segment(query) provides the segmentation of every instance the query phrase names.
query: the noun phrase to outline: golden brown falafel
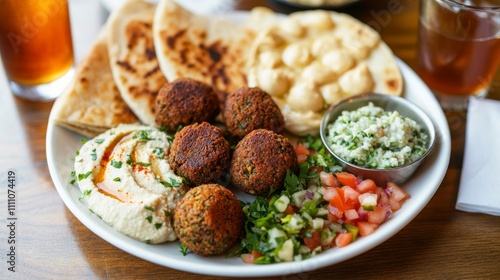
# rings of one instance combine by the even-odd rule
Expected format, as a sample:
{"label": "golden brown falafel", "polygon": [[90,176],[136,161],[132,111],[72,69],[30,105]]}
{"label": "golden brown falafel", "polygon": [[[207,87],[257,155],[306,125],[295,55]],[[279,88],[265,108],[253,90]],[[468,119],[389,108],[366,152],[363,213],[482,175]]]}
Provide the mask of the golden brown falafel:
{"label": "golden brown falafel", "polygon": [[259,88],[252,88],[244,87],[235,91],[227,96],[223,112],[223,118],[229,132],[234,136],[241,138],[253,130],[258,129],[268,129],[280,134],[284,129],[285,125],[284,118],[278,106],[266,92]]}
{"label": "golden brown falafel", "polygon": [[237,145],[234,151],[230,168],[231,180],[232,184],[239,189],[249,194],[267,196],[270,192],[280,188],[283,184],[288,169],[294,172],[298,172],[298,165],[297,156],[294,147],[287,138],[270,130],[263,129],[259,129],[251,132],[242,139]]}
{"label": "golden brown falafel", "polygon": [[155,109],[156,123],[161,126],[170,131],[175,131],[179,126],[183,126],[202,121],[212,122],[220,111],[219,103],[217,95],[211,86],[201,82],[188,78],[180,78],[170,83],[166,83],[159,91],[155,101]]}
{"label": "golden brown falafel", "polygon": [[184,177],[194,186],[208,183],[218,182],[221,176],[227,168],[230,160],[230,146],[226,139],[224,138],[220,129],[206,122],[200,124],[196,123],[185,127],[175,134],[173,142],[169,150],[168,159],[170,165],[172,169],[176,174]]}
{"label": "golden brown falafel", "polygon": [[223,253],[229,249],[237,240],[243,228],[244,214],[237,198],[231,191],[220,185],[216,184],[205,184],[191,189],[179,202],[174,211],[174,230],[181,243],[196,254],[203,255],[214,255]]}

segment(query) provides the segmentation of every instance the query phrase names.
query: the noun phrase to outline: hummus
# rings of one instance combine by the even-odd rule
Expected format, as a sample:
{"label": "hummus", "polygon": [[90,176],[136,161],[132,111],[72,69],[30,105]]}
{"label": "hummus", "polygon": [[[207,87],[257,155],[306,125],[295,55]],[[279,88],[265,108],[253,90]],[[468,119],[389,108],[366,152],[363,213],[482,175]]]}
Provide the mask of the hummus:
{"label": "hummus", "polygon": [[187,190],[181,178],[173,173],[167,161],[166,154],[170,145],[169,135],[153,127],[127,124],[111,129],[86,142],[81,148],[75,160],[75,172],[82,195],[81,200],[87,203],[89,210],[99,216],[102,220],[121,232],[135,239],[148,243],[159,243],[175,240],[176,236],[172,227],[172,212],[180,198]]}

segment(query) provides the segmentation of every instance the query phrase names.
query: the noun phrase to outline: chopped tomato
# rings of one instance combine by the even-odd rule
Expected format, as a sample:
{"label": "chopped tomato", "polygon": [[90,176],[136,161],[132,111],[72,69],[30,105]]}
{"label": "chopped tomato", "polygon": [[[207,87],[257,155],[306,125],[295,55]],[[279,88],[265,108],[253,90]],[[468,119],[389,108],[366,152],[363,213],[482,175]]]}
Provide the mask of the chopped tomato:
{"label": "chopped tomato", "polygon": [[344,202],[340,196],[341,195],[336,195],[338,196],[335,196],[330,200],[329,205],[334,207],[338,209],[341,212],[345,212]]}
{"label": "chopped tomato", "polygon": [[387,189],[389,192],[389,204],[392,211],[396,211],[400,209],[402,205],[410,196],[409,194],[396,184],[389,182],[387,185]]}
{"label": "chopped tomato", "polygon": [[243,262],[248,264],[252,264],[254,263],[254,259],[252,255],[248,253],[241,255]]}
{"label": "chopped tomato", "polygon": [[310,155],[310,150],[305,147],[302,143],[298,143],[295,148],[296,154],[299,155]]}
{"label": "chopped tomato", "polygon": [[377,187],[374,181],[370,179],[366,179],[359,182],[359,184],[357,186],[357,190],[362,193],[371,192],[369,191],[375,192],[377,188]]}
{"label": "chopped tomato", "polygon": [[387,184],[387,188],[390,192],[390,196],[396,200],[397,201],[403,201],[409,198],[410,196],[409,194],[396,184],[391,182],[390,182],[388,183]]}
{"label": "chopped tomato", "polygon": [[292,205],[290,204],[288,204],[284,212],[287,214],[293,215],[295,212],[293,209]]}
{"label": "chopped tomato", "polygon": [[349,231],[348,233],[342,233],[338,234],[335,240],[336,245],[340,248],[344,247],[350,244],[352,239],[352,235]]}
{"label": "chopped tomato", "polygon": [[349,209],[347,210],[346,210],[344,214],[347,219],[353,221],[353,220],[357,220],[359,217],[359,216],[358,212],[354,209]]}
{"label": "chopped tomato", "polygon": [[312,231],[311,237],[305,237],[304,240],[304,244],[312,251],[316,248],[321,245],[321,240],[320,235],[318,231],[314,231],[313,233]]}
{"label": "chopped tomato", "polygon": [[329,201],[335,196],[339,195],[336,188],[326,187],[323,188],[322,187],[320,191],[323,196],[323,198],[325,201]]}
{"label": "chopped tomato", "polygon": [[299,164],[306,162],[307,162],[307,155],[297,155],[297,160]]}
{"label": "chopped tomato", "polygon": [[258,258],[264,255],[263,254],[255,250],[250,251],[252,252],[246,254],[242,254],[242,258],[244,263],[246,263],[253,264],[257,258]]}
{"label": "chopped tomato", "polygon": [[[331,203],[328,206],[328,211],[329,211],[328,215],[328,219],[333,222],[336,222],[343,217],[344,212],[339,210],[338,208],[331,205]],[[333,200],[333,199],[330,201],[330,202]]]}
{"label": "chopped tomato", "polygon": [[346,207],[346,209],[353,209],[358,207],[359,205],[359,201],[358,196],[359,198],[360,193],[351,187],[349,186],[345,186],[341,189],[343,189],[344,196],[344,200]]}
{"label": "chopped tomato", "polygon": [[329,173],[322,171],[319,173],[322,184],[328,187],[338,187],[339,185],[336,179],[332,173]]}
{"label": "chopped tomato", "polygon": [[323,171],[323,167],[319,166],[312,166],[311,168],[310,166],[309,172],[316,172],[314,173],[319,174]]}
{"label": "chopped tomato", "polygon": [[359,221],[357,224],[356,224],[359,229],[359,232],[360,236],[366,236],[372,234],[378,227],[378,225],[372,223]]}
{"label": "chopped tomato", "polygon": [[346,172],[339,172],[335,174],[335,175],[339,181],[342,185],[349,186],[353,188],[356,188],[356,184],[358,180],[358,178],[354,175],[350,173]]}
{"label": "chopped tomato", "polygon": [[385,207],[377,205],[374,209],[373,211],[368,211],[367,215],[368,221],[368,222],[379,225],[383,223],[385,221],[387,213],[387,209]]}

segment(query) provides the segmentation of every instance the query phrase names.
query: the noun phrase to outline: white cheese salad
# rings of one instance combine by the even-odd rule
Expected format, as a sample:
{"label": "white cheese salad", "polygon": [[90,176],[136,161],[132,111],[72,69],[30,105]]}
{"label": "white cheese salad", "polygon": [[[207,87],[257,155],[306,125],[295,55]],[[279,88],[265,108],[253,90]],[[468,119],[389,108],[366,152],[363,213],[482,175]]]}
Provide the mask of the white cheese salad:
{"label": "white cheese salad", "polygon": [[328,125],[326,138],[330,147],[334,153],[346,161],[359,166],[374,169],[385,169],[399,167],[410,163],[418,159],[426,152],[429,138],[418,123],[411,119],[401,115],[396,111],[386,111],[370,102],[368,105],[353,111],[343,111],[339,117],[332,123]]}

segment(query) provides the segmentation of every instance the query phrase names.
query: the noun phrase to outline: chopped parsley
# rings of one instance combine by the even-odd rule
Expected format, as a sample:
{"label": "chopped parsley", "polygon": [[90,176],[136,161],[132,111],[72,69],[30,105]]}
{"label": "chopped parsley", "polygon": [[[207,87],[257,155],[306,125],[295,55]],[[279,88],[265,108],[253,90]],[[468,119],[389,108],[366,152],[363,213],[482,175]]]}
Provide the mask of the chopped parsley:
{"label": "chopped parsley", "polygon": [[147,218],[146,216],[146,220],[150,223],[152,223],[152,219],[153,217],[152,216],[148,216]]}
{"label": "chopped parsley", "polygon": [[155,223],[155,227],[157,230],[161,228],[163,224],[161,223]]}
{"label": "chopped parsley", "polygon": [[159,147],[155,147],[157,148],[154,148],[152,152],[157,156],[161,156],[164,152],[164,149]]}
{"label": "chopped parsley", "polygon": [[105,139],[99,138],[97,138],[93,141],[99,144],[103,143]]}
{"label": "chopped parsley", "polygon": [[149,167],[150,165],[150,163],[141,162],[137,162],[136,164],[144,167]]}
{"label": "chopped parsley", "polygon": [[118,169],[120,169],[122,166],[122,162],[120,161],[111,160],[110,165]]}
{"label": "chopped parsley", "polygon": [[152,207],[148,206],[144,206],[144,208],[150,211],[154,211],[154,209]]}
{"label": "chopped parsley", "polygon": [[149,137],[149,131],[145,130],[140,130],[136,132],[135,132],[133,136],[134,140],[135,139],[139,138],[139,140],[144,141],[154,140],[154,139]]}
{"label": "chopped parsley", "polygon": [[120,177],[116,177],[112,180],[116,182],[121,182],[121,178]]}
{"label": "chopped parsley", "polygon": [[78,181],[80,181],[89,177],[92,173],[92,171],[88,171],[87,173],[83,174],[78,174]]}
{"label": "chopped parsley", "polygon": [[180,187],[182,183],[177,181],[173,178],[169,178],[169,182],[165,181],[160,181],[160,182],[164,187],[171,188],[176,188]]}
{"label": "chopped parsley", "polygon": [[[82,194],[78,199],[80,201],[85,197],[89,196],[92,191],[93,190],[88,189],[90,190],[85,190]],[[93,212],[90,208],[89,210],[93,213]]]}
{"label": "chopped parsley", "polygon": [[179,244],[180,250],[180,251],[183,255],[184,256],[188,255],[187,254],[188,248],[181,243]]}
{"label": "chopped parsley", "polygon": [[97,158],[96,150],[95,147],[92,151],[92,153],[90,154],[92,158],[92,159],[94,162]]}

